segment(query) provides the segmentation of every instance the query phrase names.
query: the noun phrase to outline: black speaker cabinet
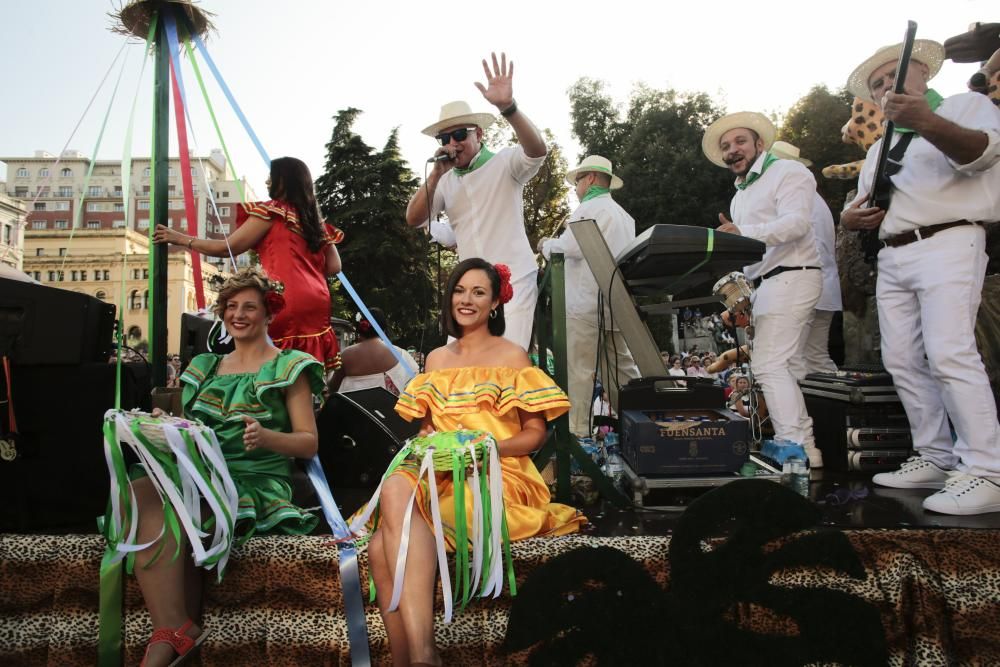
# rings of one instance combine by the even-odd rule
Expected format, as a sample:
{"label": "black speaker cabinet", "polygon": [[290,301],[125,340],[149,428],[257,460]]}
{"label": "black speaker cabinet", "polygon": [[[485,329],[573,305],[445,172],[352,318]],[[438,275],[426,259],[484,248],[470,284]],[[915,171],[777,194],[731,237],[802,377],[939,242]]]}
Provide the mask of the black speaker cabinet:
{"label": "black speaker cabinet", "polygon": [[[104,413],[114,406],[116,364],[91,363],[72,366],[35,366],[13,365],[11,370],[12,392],[19,435],[16,441],[17,456],[12,461],[0,460],[0,532],[74,531],[91,532],[96,531],[96,518],[104,513],[109,491],[109,479],[105,460],[102,429]],[[123,364],[122,409],[149,409],[151,385],[146,363]],[[9,427],[5,408],[0,419],[5,430]]]}
{"label": "black speaker cabinet", "polygon": [[90,296],[68,290],[7,279],[0,279],[0,354],[7,354],[15,364],[32,365],[68,365],[92,362],[106,362],[111,354],[115,317],[115,306]]}
{"label": "black speaker cabinet", "polygon": [[381,387],[350,392],[331,394],[318,417],[319,455],[334,494],[342,487],[375,489],[391,461],[407,438],[416,435],[421,427],[419,421],[407,422],[397,415],[394,409],[397,397]]}

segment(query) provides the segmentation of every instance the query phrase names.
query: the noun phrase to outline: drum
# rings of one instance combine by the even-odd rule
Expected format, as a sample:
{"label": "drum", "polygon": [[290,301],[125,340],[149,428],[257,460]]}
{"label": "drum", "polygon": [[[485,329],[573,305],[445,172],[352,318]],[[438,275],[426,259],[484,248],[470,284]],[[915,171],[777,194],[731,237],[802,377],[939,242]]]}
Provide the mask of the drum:
{"label": "drum", "polygon": [[742,272],[731,272],[716,282],[712,289],[713,295],[719,295],[723,297],[723,302],[729,312],[735,315],[749,311],[754,290],[751,284]]}

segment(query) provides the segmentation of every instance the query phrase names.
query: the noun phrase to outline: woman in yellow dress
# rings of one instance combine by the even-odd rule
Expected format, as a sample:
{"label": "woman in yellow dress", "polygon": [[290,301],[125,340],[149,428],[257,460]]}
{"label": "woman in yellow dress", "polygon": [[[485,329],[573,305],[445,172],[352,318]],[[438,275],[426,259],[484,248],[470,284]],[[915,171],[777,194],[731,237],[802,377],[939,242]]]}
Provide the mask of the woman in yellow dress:
{"label": "woman in yellow dress", "polygon": [[[551,503],[550,493],[529,456],[542,445],[546,437],[546,422],[568,411],[569,401],[553,380],[531,364],[524,349],[502,337],[504,330],[503,304],[512,297],[508,270],[502,264],[496,267],[482,259],[472,257],[460,263],[450,275],[442,302],[442,321],[445,332],[456,340],[429,353],[425,372],[413,378],[400,397],[395,410],[406,419],[422,419],[422,433],[468,429],[490,432],[498,443],[503,479],[503,493],[510,540],[542,535],[560,535],[576,532],[587,519],[572,507]],[[403,464],[384,482],[381,493],[379,523],[367,549],[378,602],[389,639],[394,665],[442,664],[435,644],[433,608],[437,566],[427,482],[417,483],[417,465]],[[394,564],[402,538],[404,514],[416,483],[418,510],[411,522],[403,590],[397,611],[386,612],[393,593]],[[455,490],[449,474],[437,473],[436,482],[447,548],[454,551]],[[471,516],[474,501],[467,486],[464,495],[467,516]]]}

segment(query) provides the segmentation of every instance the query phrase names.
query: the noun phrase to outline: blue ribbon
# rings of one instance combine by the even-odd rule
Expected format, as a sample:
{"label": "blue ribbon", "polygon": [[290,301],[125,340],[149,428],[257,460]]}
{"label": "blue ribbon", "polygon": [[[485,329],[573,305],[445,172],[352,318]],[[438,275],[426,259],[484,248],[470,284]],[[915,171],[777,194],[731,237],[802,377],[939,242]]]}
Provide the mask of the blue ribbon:
{"label": "blue ribbon", "polygon": [[307,462],[307,473],[318,495],[323,512],[335,538],[338,542],[338,557],[345,614],[347,622],[352,666],[366,667],[371,664],[368,641],[363,595],[361,590],[357,551],[349,529],[341,514],[331,493],[319,457],[315,456]]}
{"label": "blue ribbon", "polygon": [[197,46],[233,109],[258,151],[266,165],[269,167],[271,161],[268,155],[256,134],[250,125],[248,120],[235,99],[229,88],[208,52],[199,34],[195,30],[190,30],[191,34],[194,39]]}
{"label": "blue ribbon", "polygon": [[393,345],[386,334],[379,325],[366,306],[361,298],[343,272],[339,272],[336,276],[358,307],[401,366],[406,370],[408,380],[415,376],[415,370],[410,368]]}

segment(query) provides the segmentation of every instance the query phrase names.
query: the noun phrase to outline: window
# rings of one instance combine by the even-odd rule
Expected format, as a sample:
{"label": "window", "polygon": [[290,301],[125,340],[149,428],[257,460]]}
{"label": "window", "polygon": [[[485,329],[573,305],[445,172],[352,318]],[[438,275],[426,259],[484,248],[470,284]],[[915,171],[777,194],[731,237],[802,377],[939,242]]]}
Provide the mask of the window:
{"label": "window", "polygon": [[139,219],[138,222],[137,228],[141,230],[147,230],[149,227],[149,220],[147,219]]}
{"label": "window", "polygon": [[28,198],[28,187],[15,187],[15,197],[20,198]]}
{"label": "window", "polygon": [[29,175],[28,169],[22,167],[17,170],[16,175],[18,177],[28,177]]}
{"label": "window", "polygon": [[150,203],[147,199],[147,201],[139,201],[138,204],[138,210],[149,210],[150,208]]}
{"label": "window", "polygon": [[101,290],[99,290],[95,292],[95,297],[101,300],[106,300],[106,295],[105,291]]}
{"label": "window", "polygon": [[93,197],[102,196],[102,188],[99,186],[95,186],[91,185],[88,189],[88,195]]}
{"label": "window", "polygon": [[41,272],[39,271],[35,271],[34,273],[33,271],[33,276],[36,281],[41,281]]}
{"label": "window", "polygon": [[64,230],[68,228],[68,220],[56,220],[54,225],[55,229],[59,229]]}
{"label": "window", "polygon": [[36,257],[40,257],[45,256],[45,249],[43,248],[36,248]]}
{"label": "window", "polygon": [[62,201],[57,202],[53,202],[52,210],[61,211],[68,211],[70,208],[70,202]]}
{"label": "window", "polygon": [[173,193],[177,192],[176,191],[176,185],[172,184],[168,185],[168,192]]}
{"label": "window", "polygon": [[60,270],[60,271],[57,272],[57,281],[64,281],[65,277],[65,276],[64,272]]}
{"label": "window", "polygon": [[169,205],[169,209],[183,209],[183,201],[179,200],[170,200]]}
{"label": "window", "polygon": [[144,291],[143,295],[142,304],[142,308],[148,310],[149,295],[149,291],[148,289]]}
{"label": "window", "polygon": [[103,280],[107,281],[110,280],[110,271],[108,270],[103,270]]}
{"label": "window", "polygon": [[90,229],[100,229],[101,225],[100,221],[95,220],[91,220],[87,222],[87,228]]}
{"label": "window", "polygon": [[227,198],[229,197],[229,192],[227,191],[223,191],[222,193],[222,197]]}
{"label": "window", "polygon": [[148,274],[148,268],[142,270],[142,277],[144,280],[148,280],[149,275]]}
{"label": "window", "polygon": [[222,233],[227,234],[229,234],[230,230],[230,224],[228,223],[224,223],[219,226]]}
{"label": "window", "polygon": [[32,230],[43,230],[47,228],[47,222],[43,220],[32,221]]}
{"label": "window", "polygon": [[124,212],[124,203],[122,202],[116,202],[114,205],[114,212]]}
{"label": "window", "polygon": [[36,202],[33,207],[33,210],[38,211],[45,211],[46,209],[46,203],[44,202]]}
{"label": "window", "polygon": [[48,281],[52,282],[56,281],[57,275],[56,271],[48,271]]}
{"label": "window", "polygon": [[139,279],[141,274],[139,269],[133,269],[132,272],[132,278],[133,280],[137,280]]}
{"label": "window", "polygon": [[49,177],[50,173],[49,168],[47,167],[42,167],[39,171],[38,176],[41,178]]}
{"label": "window", "polygon": [[230,214],[230,207],[226,206],[222,206],[224,207],[219,207],[218,211],[220,217],[228,217]]}
{"label": "window", "polygon": [[169,167],[171,168],[168,168],[168,177],[173,178],[175,175],[175,170],[173,167]]}
{"label": "window", "polygon": [[96,202],[88,202],[86,208],[87,212],[97,212],[101,211],[101,204]]}
{"label": "window", "polygon": [[38,196],[43,197],[47,198],[51,196],[50,191],[50,186],[43,186],[39,188]]}
{"label": "window", "polygon": [[114,188],[114,195],[117,197],[121,197],[123,193],[121,185],[116,185]]}
{"label": "window", "polygon": [[72,177],[73,173],[72,169],[68,168],[63,168],[59,174],[63,177]]}
{"label": "window", "polygon": [[83,281],[87,281],[88,277],[87,276],[87,271],[85,270],[81,270],[81,276],[80,280]]}
{"label": "window", "polygon": [[59,250],[58,255],[61,257],[65,257],[67,254],[67,248],[59,248]]}
{"label": "window", "polygon": [[77,281],[78,279],[78,271],[72,269],[71,274],[71,281]]}
{"label": "window", "polygon": [[73,197],[73,188],[70,186],[60,186],[58,191],[60,197]]}
{"label": "window", "polygon": [[3,232],[4,230],[4,243],[10,246],[12,242],[12,238],[13,226],[12,225],[4,225]]}
{"label": "window", "polygon": [[123,219],[115,219],[112,223],[112,227],[115,228],[124,228],[125,226],[125,220]]}
{"label": "window", "polygon": [[[150,177],[151,171],[150,167],[146,167],[143,171],[143,176],[146,177]],[[146,189],[148,190],[148,186]]]}
{"label": "window", "polygon": [[129,310],[136,310],[140,309],[141,305],[140,298],[138,290],[132,290],[129,297]]}

